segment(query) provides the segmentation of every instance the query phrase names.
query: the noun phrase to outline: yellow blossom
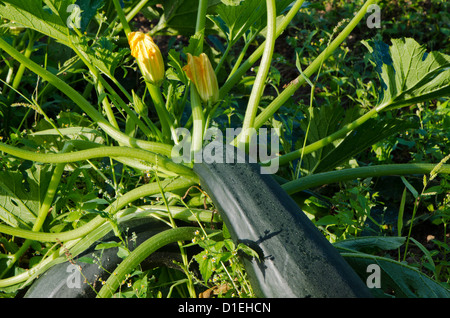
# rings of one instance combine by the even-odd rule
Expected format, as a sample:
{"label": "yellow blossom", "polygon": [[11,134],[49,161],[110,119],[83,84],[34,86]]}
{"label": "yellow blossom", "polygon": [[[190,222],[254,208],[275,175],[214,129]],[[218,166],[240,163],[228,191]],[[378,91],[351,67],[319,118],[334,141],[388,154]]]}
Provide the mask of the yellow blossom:
{"label": "yellow blossom", "polygon": [[159,85],[164,78],[165,72],[164,66],[164,62],[160,51],[158,47],[153,40],[149,35],[142,32],[131,32],[128,39],[131,50],[131,54],[137,61],[139,65],[145,79],[152,84]]}
{"label": "yellow blossom", "polygon": [[208,57],[205,53],[201,53],[200,56],[193,56],[188,52],[188,63],[183,69],[186,73],[187,77],[193,82],[201,98],[205,102],[209,101],[213,103],[217,101],[219,97],[219,90],[218,85],[217,78]]}

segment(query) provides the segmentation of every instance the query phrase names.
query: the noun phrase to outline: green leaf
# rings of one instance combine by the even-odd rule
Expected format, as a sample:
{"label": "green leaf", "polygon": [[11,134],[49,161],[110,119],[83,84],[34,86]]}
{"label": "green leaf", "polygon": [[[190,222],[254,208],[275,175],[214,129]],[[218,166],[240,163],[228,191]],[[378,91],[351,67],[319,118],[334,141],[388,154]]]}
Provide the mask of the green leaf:
{"label": "green leaf", "polygon": [[390,46],[382,42],[376,41],[362,41],[372,54],[373,59],[382,84],[382,89],[378,104],[379,109],[391,109],[410,105],[449,95],[450,91],[450,56],[437,52],[432,52],[428,53],[424,47],[411,38],[404,39],[391,39],[392,45]]}
{"label": "green leaf", "polygon": [[417,199],[419,195],[418,191],[408,182],[404,176],[401,176],[401,179],[404,184],[413,195],[415,199]]}
{"label": "green leaf", "polygon": [[[351,108],[346,111],[339,105],[333,105],[325,104],[320,107],[314,108],[313,113],[308,116],[306,113],[307,118],[301,121],[300,126],[304,132],[307,132],[309,123],[309,130],[307,136],[307,144],[311,144],[322,139],[339,130],[341,127],[359,117],[358,108]],[[313,172],[316,166],[334,149],[338,146],[342,139],[340,139],[308,155],[303,158],[303,164],[305,169],[311,172]],[[298,149],[302,146],[297,143]]]}
{"label": "green leaf", "polygon": [[93,258],[84,256],[84,257],[77,258],[77,262],[87,263],[90,264],[94,264],[94,262]]}
{"label": "green leaf", "polygon": [[326,171],[330,171],[352,158],[372,145],[398,132],[413,128],[419,128],[418,122],[410,120],[403,120],[393,118],[395,119],[370,119],[350,133],[337,147],[330,151],[319,161],[314,169],[315,173]]}
{"label": "green leaf", "polygon": [[257,0],[246,0],[238,5],[234,4],[233,5],[221,4],[216,7],[216,12],[221,19],[223,20],[224,24],[220,23],[218,24],[218,20],[215,21],[216,25],[221,25],[221,26],[229,30],[223,30],[227,33],[228,42],[232,45],[259,19],[265,14],[265,2]]}
{"label": "green leaf", "polygon": [[370,274],[367,271],[369,265],[375,264],[380,267],[380,273],[381,289],[373,288],[372,291],[375,296],[387,296],[387,294],[392,294],[396,297],[421,298],[450,298],[450,291],[440,284],[414,268],[403,263],[387,258],[361,253],[340,253],[365,283]]}
{"label": "green leaf", "polygon": [[[215,11],[218,15],[218,17],[210,17],[213,21],[227,36],[228,42],[232,45],[248,31],[252,26],[258,29],[263,28],[266,24],[266,8],[265,1],[255,0],[236,1],[236,0],[223,1],[215,9]],[[289,0],[276,0],[277,12],[277,16],[293,1]]]}
{"label": "green leaf", "polygon": [[183,72],[183,64],[181,61],[180,57],[180,53],[173,49],[171,49],[168,53],[168,65],[172,67],[174,71],[169,73],[168,74],[168,78],[172,80],[178,80],[182,82],[183,84],[187,85],[188,81],[188,80],[184,70]]}
{"label": "green leaf", "polygon": [[110,249],[108,248],[121,247],[122,245],[122,243],[121,242],[109,241],[111,242],[106,242],[96,245],[95,250]]}
{"label": "green leaf", "polygon": [[[158,20],[158,24],[150,31],[150,35],[160,34],[171,35],[175,35],[179,34],[188,36],[194,34],[195,30],[197,12],[199,3],[198,0],[168,0],[159,2],[163,8],[163,12],[158,16],[156,10],[146,8],[142,11],[144,15],[148,15],[149,20]],[[220,3],[220,0],[208,0],[208,12],[212,11],[213,7]],[[207,20],[205,34],[209,34],[213,31],[211,22]]]}
{"label": "green leaf", "polygon": [[34,223],[41,204],[44,198],[49,181],[50,175],[47,167],[36,165],[35,167],[22,171],[0,171],[0,219],[9,225],[15,227],[30,229]]}
{"label": "green leaf", "polygon": [[211,276],[213,272],[214,265],[210,258],[208,252],[204,251],[194,256],[195,259],[199,265],[199,270],[205,282],[209,281],[208,280]]}
{"label": "green leaf", "polygon": [[81,16],[80,27],[81,31],[85,30],[92,19],[96,14],[98,10],[102,8],[104,5],[104,0],[77,0],[76,3],[78,5],[82,12]]}
{"label": "green leaf", "polygon": [[383,250],[393,250],[398,248],[403,245],[407,238],[401,237],[393,237],[371,236],[365,236],[356,238],[348,239],[334,243],[333,245],[338,249],[346,251],[351,250],[362,252],[374,251]]}
{"label": "green leaf", "polygon": [[87,37],[80,38],[75,36],[71,37],[73,45],[77,47],[80,52],[85,55],[85,57],[92,65],[110,78],[114,78],[114,73],[119,64],[125,57],[129,53],[129,49],[125,48],[117,49],[117,47],[110,38],[102,37],[95,41],[95,45],[90,45]]}
{"label": "green leaf", "polygon": [[436,268],[436,266],[434,262],[431,254],[429,250],[418,241],[412,237],[410,237],[410,240],[423,252],[425,257],[431,266],[432,271],[434,272]]}
{"label": "green leaf", "polygon": [[68,37],[69,31],[66,22],[71,13],[67,11],[69,5],[73,4],[76,0],[45,0],[45,7],[41,1],[31,0],[2,0],[0,3],[0,17],[13,21],[24,26],[35,30],[56,39],[62,43],[67,45],[69,41]]}
{"label": "green leaf", "polygon": [[255,258],[255,259],[260,259],[260,256],[255,250],[248,246],[242,243],[239,243],[237,247],[237,250],[241,250],[242,251],[248,255]]}
{"label": "green leaf", "polygon": [[123,259],[124,259],[130,254],[129,250],[128,250],[121,246],[119,246],[118,249],[117,256]]}

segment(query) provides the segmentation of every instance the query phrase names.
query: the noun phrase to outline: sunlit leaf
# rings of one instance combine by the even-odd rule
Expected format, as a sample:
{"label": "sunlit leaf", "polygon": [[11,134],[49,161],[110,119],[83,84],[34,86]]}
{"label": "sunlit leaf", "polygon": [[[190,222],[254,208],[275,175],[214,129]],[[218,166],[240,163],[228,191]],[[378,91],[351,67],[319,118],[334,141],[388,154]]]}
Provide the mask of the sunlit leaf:
{"label": "sunlit leaf", "polygon": [[391,39],[392,45],[390,46],[382,42],[376,41],[362,41],[370,51],[382,84],[378,106],[381,109],[390,109],[410,105],[444,96],[450,95],[450,56],[439,52],[427,52],[425,47],[421,45],[411,38],[405,38],[403,39]]}
{"label": "sunlit leaf", "polygon": [[18,24],[30,28],[47,35],[63,43],[68,44],[68,37],[67,37],[69,29],[66,22],[70,15],[69,5],[73,4],[76,0],[46,0],[45,2],[33,0],[2,0],[0,3],[0,16],[8,20],[14,21]]}

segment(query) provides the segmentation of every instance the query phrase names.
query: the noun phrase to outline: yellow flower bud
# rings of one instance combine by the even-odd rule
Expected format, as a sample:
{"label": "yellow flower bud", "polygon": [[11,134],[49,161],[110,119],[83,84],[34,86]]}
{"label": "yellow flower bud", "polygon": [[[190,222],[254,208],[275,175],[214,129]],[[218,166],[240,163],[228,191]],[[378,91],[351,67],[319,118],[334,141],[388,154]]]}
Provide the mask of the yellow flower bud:
{"label": "yellow flower bud", "polygon": [[201,52],[200,56],[193,56],[188,53],[188,63],[183,69],[186,73],[187,77],[193,82],[202,100],[206,102],[211,101],[212,103],[216,102],[219,98],[219,90],[218,85],[217,78],[210,62],[206,54]]}
{"label": "yellow flower bud", "polygon": [[137,61],[143,74],[145,80],[153,84],[158,85],[164,79],[165,71],[164,66],[164,62],[160,51],[158,47],[153,40],[149,35],[142,32],[131,32],[128,39],[131,50],[131,54]]}

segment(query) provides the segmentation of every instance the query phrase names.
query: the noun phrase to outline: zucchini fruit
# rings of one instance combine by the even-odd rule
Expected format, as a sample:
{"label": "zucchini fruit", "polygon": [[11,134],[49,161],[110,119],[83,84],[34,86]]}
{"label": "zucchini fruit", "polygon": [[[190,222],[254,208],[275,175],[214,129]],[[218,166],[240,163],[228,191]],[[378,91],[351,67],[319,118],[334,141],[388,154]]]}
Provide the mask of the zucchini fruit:
{"label": "zucchini fruit", "polygon": [[[48,270],[33,283],[24,296],[24,298],[94,298],[102,286],[101,280],[106,281],[108,277],[115,269],[122,260],[118,255],[118,247],[114,247],[96,250],[95,247],[102,242],[120,241],[116,235],[111,231],[99,241],[81,254],[76,257],[75,262],[78,258],[87,257],[97,261],[97,263],[76,262],[76,266],[80,266],[82,275],[81,280],[78,284],[71,284],[75,269],[69,261],[55,265]],[[170,228],[169,226],[156,219],[150,217],[148,218],[142,218],[132,219],[119,224],[120,231],[127,231],[130,235],[134,232],[136,235],[135,241],[128,240],[128,248],[132,250],[150,237]],[[180,251],[177,244],[171,244],[164,247],[152,254],[141,264],[144,269],[149,269],[161,266],[176,268],[174,261],[182,262]]]}
{"label": "zucchini fruit", "polygon": [[217,143],[214,145],[210,144],[209,149],[214,149],[214,153],[203,153],[203,162],[194,164],[194,170],[198,175],[202,185],[218,209],[233,240],[246,244],[260,254],[259,259],[244,257],[244,265],[256,296],[261,297],[281,297],[285,298],[302,297],[372,297],[368,288],[339,253],[316,227],[306,216],[295,202],[269,174],[261,174],[261,166],[255,163],[249,163],[249,159],[243,152],[232,146]]}

